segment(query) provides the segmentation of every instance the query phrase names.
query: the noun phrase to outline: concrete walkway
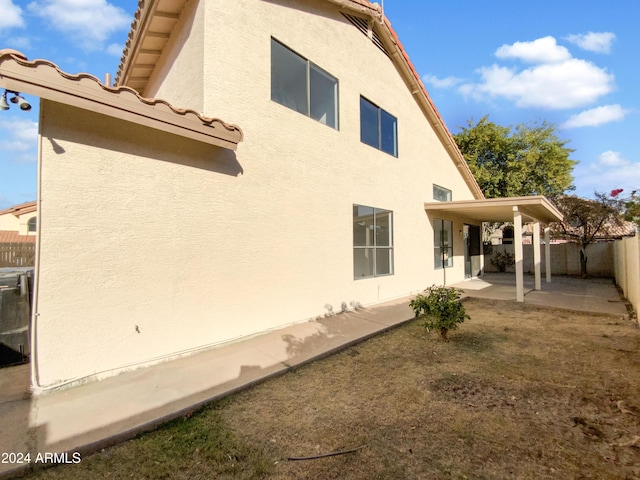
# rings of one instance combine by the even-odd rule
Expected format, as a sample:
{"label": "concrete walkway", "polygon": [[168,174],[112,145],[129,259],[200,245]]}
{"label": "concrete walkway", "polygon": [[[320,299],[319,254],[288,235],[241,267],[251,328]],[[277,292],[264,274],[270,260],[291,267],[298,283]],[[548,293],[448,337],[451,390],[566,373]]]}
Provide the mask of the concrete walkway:
{"label": "concrete walkway", "polygon": [[[142,431],[149,430],[170,419],[178,417],[204,404],[306,363],[328,355],[412,319],[407,297],[382,304],[299,324],[190,356],[123,374],[101,381],[73,387],[34,397],[28,395],[29,365],[0,369],[0,452],[31,453],[32,461],[38,453],[69,452],[89,453],[132,437]],[[554,278],[553,284],[543,284],[543,291],[526,293],[525,303],[629,317],[611,281]],[[486,276],[455,285],[464,289],[466,296],[515,301],[515,276],[506,274]],[[14,476],[30,468],[26,465],[0,463],[0,478]]]}

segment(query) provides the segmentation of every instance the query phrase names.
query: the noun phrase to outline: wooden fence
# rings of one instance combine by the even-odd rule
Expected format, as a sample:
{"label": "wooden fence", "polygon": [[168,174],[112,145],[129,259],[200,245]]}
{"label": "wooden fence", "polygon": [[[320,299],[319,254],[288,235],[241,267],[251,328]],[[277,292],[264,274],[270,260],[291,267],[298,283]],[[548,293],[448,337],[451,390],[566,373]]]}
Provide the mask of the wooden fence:
{"label": "wooden fence", "polygon": [[0,243],[0,267],[29,267],[35,265],[35,256],[36,248],[35,243]]}

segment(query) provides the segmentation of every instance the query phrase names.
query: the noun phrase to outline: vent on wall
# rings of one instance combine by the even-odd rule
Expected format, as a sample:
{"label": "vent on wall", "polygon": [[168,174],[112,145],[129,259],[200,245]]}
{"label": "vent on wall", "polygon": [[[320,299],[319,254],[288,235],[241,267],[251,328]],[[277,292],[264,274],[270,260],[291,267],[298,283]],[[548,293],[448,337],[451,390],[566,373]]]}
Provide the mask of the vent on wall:
{"label": "vent on wall", "polygon": [[367,19],[362,18],[348,14],[342,13],[343,16],[374,43],[384,54],[390,57],[389,53],[382,42],[378,34],[370,23]]}

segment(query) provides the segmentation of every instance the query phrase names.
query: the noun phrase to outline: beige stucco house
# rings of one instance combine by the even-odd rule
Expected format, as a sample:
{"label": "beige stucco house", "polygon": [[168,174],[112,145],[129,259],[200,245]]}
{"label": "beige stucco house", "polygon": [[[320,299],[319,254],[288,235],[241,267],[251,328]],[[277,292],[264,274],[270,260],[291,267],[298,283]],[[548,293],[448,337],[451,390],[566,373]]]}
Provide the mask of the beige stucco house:
{"label": "beige stucco house", "polygon": [[[27,60],[16,51],[0,52],[0,86],[41,96],[37,279],[32,330],[33,387],[37,391],[114,374],[320,316],[414,294],[432,284],[453,283],[478,274],[482,268],[477,201],[494,216],[519,208],[486,201],[389,23],[378,6],[363,0],[141,0],[113,88],[90,76],[63,74],[52,62]],[[523,218],[541,211],[548,217],[544,198],[522,205]]]}
{"label": "beige stucco house", "polygon": [[14,241],[24,241],[29,242],[34,241],[37,230],[37,209],[36,200],[15,205],[7,209],[0,210],[0,241],[9,241],[10,238]]}

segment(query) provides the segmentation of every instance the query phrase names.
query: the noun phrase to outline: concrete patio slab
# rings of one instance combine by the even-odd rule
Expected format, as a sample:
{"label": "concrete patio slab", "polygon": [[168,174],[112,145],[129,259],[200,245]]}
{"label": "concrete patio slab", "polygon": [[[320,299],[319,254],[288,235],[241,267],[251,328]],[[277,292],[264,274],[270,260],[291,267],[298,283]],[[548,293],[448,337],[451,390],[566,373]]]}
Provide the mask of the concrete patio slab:
{"label": "concrete patio slab", "polygon": [[[534,290],[534,276],[525,276],[525,290],[524,303],[528,304],[574,311],[612,315],[628,318],[627,308],[612,280],[603,278],[589,278],[585,279],[565,276],[554,276],[551,283],[542,282],[542,290]],[[515,274],[507,273],[491,273],[479,278],[470,279],[451,286],[464,290],[463,297],[468,297],[515,301],[516,297]]]}

